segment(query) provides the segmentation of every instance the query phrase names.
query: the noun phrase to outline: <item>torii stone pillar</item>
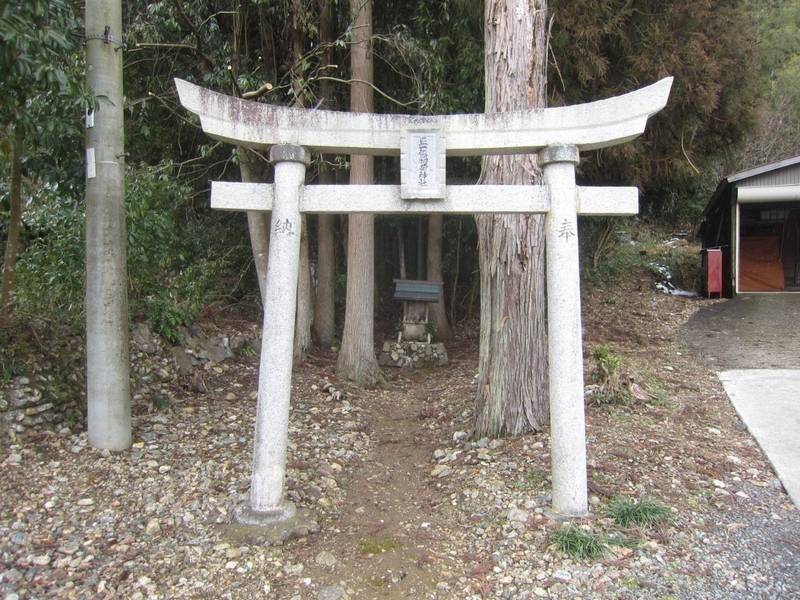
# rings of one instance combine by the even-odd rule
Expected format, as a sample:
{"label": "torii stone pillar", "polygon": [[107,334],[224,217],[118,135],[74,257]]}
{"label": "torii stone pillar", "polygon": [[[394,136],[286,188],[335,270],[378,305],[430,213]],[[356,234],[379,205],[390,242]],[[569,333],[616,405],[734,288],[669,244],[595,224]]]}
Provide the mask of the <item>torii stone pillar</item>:
{"label": "torii stone pillar", "polygon": [[576,202],[575,167],[579,161],[579,152],[576,146],[554,146],[546,148],[539,153],[539,161],[543,169],[544,182],[550,193],[550,210],[546,218],[546,261],[548,356],[549,400],[551,432],[552,506],[554,513],[575,516],[588,513],[583,372],[575,367],[582,364],[582,337]]}
{"label": "torii stone pillar", "polygon": [[276,145],[270,149],[270,159],[274,164],[275,197],[272,208],[267,278],[262,335],[262,351],[260,361],[256,426],[254,440],[254,461],[250,492],[250,505],[238,513],[237,518],[242,522],[258,524],[295,517],[295,507],[285,499],[284,490],[291,383],[301,227],[300,201],[304,183],[306,167],[310,160],[309,153],[302,146]]}
{"label": "torii stone pillar", "polygon": [[[672,77],[626,95],[582,105],[508,113],[438,116],[386,115],[295,109],[251,102],[215,93],[177,79],[181,104],[200,116],[203,130],[216,139],[258,149],[270,148],[275,168],[275,184],[212,182],[211,206],[220,210],[273,211],[259,386],[253,472],[249,506],[237,513],[238,520],[285,531],[295,527],[302,514],[285,500],[284,489],[298,259],[300,213],[547,213],[546,236],[549,366],[554,513],[572,518],[587,514],[587,489],[577,224],[577,215],[629,215],[638,213],[638,189],[577,187],[574,175],[580,152],[627,142],[642,133],[648,118],[666,105]],[[401,155],[401,185],[302,186],[308,150],[336,154]],[[445,186],[445,155],[457,156],[538,152],[544,173],[544,185]]]}

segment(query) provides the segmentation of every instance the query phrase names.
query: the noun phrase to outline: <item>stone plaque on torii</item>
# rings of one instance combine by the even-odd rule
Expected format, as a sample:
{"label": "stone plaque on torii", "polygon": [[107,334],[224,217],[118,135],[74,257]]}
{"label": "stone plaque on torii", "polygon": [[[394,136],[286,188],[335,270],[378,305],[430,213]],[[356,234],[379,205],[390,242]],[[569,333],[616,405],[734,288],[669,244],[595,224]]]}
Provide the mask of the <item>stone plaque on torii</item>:
{"label": "stone plaque on torii", "polygon": [[[274,164],[274,184],[212,182],[211,208],[247,211],[272,211],[259,378],[253,469],[249,505],[236,514],[240,522],[278,526],[293,520],[296,508],[286,499],[284,491],[299,256],[301,213],[545,213],[549,396],[554,513],[578,517],[588,513],[577,215],[632,215],[638,213],[638,189],[634,187],[578,187],[574,181],[579,152],[607,147],[632,140],[643,132],[648,118],[666,106],[672,77],[628,94],[581,105],[514,112],[436,116],[355,113],[281,107],[226,96],[176,79],[181,104],[199,117],[204,131],[216,139],[256,149],[270,148],[270,159]],[[544,179],[544,185],[445,185],[445,156],[538,153]],[[334,154],[401,155],[401,185],[303,185],[310,151]]]}

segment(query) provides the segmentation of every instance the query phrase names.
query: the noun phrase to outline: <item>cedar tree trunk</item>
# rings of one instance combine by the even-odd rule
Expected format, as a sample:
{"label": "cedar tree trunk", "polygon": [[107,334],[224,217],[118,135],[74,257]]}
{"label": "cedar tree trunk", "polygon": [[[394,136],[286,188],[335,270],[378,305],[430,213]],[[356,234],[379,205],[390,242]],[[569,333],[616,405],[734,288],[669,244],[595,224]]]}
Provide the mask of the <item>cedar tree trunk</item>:
{"label": "cedar tree trunk", "polygon": [[[430,281],[443,282],[442,263],[442,237],[443,215],[439,214],[433,214],[428,216],[428,242],[427,265],[427,279]],[[438,340],[447,341],[453,336],[448,321],[445,306],[444,291],[437,303],[430,305],[430,317]]]}
{"label": "cedar tree trunk", "polygon": [[[338,375],[365,385],[374,385],[384,380],[374,353],[374,216],[370,214],[349,215],[347,251],[347,285],[345,318],[342,343],[337,365]],[[351,48],[351,68],[354,81],[351,85],[351,110],[355,112],[371,112],[373,108],[373,91],[370,84],[373,80],[372,37],[372,0],[350,0],[351,17],[353,21],[353,42]],[[371,156],[351,155],[350,184],[373,184],[373,160]]]}
{"label": "cedar tree trunk", "polygon": [[[249,234],[253,258],[256,270],[262,304],[263,305],[265,300],[269,244],[269,213],[261,211],[248,211],[247,214]],[[241,147],[238,150],[241,178],[243,182],[252,183],[256,182],[260,183],[266,180],[267,163],[245,148]]]}
{"label": "cedar tree trunk", "polygon": [[[320,213],[317,217],[317,284],[315,296],[313,330],[319,344],[324,347],[333,346],[335,335],[335,307],[334,302],[336,257],[334,239],[334,215]],[[319,13],[320,43],[323,48],[322,65],[332,65],[332,29],[331,0],[319,0]],[[325,156],[322,156],[319,172],[319,180],[322,185],[334,183],[332,173],[325,161]],[[319,90],[320,107],[325,108],[331,94],[329,81],[321,80]]]}
{"label": "cedar tree trunk", "polygon": [[21,125],[14,126],[11,173],[10,209],[8,229],[2,273],[2,293],[0,297],[0,326],[5,327],[10,326],[13,303],[12,296],[17,256],[19,252],[22,207],[21,190],[21,160],[24,142],[24,133]]}
{"label": "cedar tree trunk", "polygon": [[[477,217],[481,279],[481,307],[479,383],[476,399],[476,436],[518,435],[533,430],[541,430],[548,418],[546,388],[547,357],[546,353],[545,250],[544,215],[496,215]],[[487,0],[485,6],[485,112],[498,112],[545,107],[546,18],[547,0]],[[541,181],[541,172],[533,155],[485,156],[482,163],[481,182],[487,184],[534,184]]]}

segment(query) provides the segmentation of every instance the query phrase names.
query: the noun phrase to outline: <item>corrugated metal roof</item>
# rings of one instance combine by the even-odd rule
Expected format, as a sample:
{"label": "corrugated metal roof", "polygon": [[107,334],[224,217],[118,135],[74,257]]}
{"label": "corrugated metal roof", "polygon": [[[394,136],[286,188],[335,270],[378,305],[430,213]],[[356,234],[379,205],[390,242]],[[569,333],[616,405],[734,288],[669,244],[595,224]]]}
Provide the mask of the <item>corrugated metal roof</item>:
{"label": "corrugated metal roof", "polygon": [[396,285],[394,299],[398,300],[430,302],[438,302],[440,298],[443,284],[439,282],[419,280],[404,280],[394,279]]}
{"label": "corrugated metal roof", "polygon": [[794,165],[800,163],[800,156],[794,156],[796,157],[789,158],[776,162],[764,165],[743,171],[730,175],[725,178],[729,183],[732,183],[746,179],[772,171]]}
{"label": "corrugated metal roof", "polygon": [[701,216],[701,221],[698,225],[695,231],[695,235],[702,233],[703,222],[711,215],[715,212],[720,209],[721,205],[729,199],[729,195],[731,188],[731,184],[792,166],[800,164],[800,156],[796,156],[735,173],[724,178],[720,181],[711,198],[704,210]]}

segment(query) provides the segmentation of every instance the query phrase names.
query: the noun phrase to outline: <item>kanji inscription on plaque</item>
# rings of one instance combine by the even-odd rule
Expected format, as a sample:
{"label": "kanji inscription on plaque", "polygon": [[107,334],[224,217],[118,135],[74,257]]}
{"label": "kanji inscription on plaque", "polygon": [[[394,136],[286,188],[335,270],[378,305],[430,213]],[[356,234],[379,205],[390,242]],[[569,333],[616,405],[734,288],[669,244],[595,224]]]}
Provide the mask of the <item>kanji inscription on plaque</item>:
{"label": "kanji inscription on plaque", "polygon": [[409,130],[403,132],[401,150],[401,198],[405,200],[422,199],[444,199],[446,194],[445,181],[445,157],[444,138],[439,130]]}

